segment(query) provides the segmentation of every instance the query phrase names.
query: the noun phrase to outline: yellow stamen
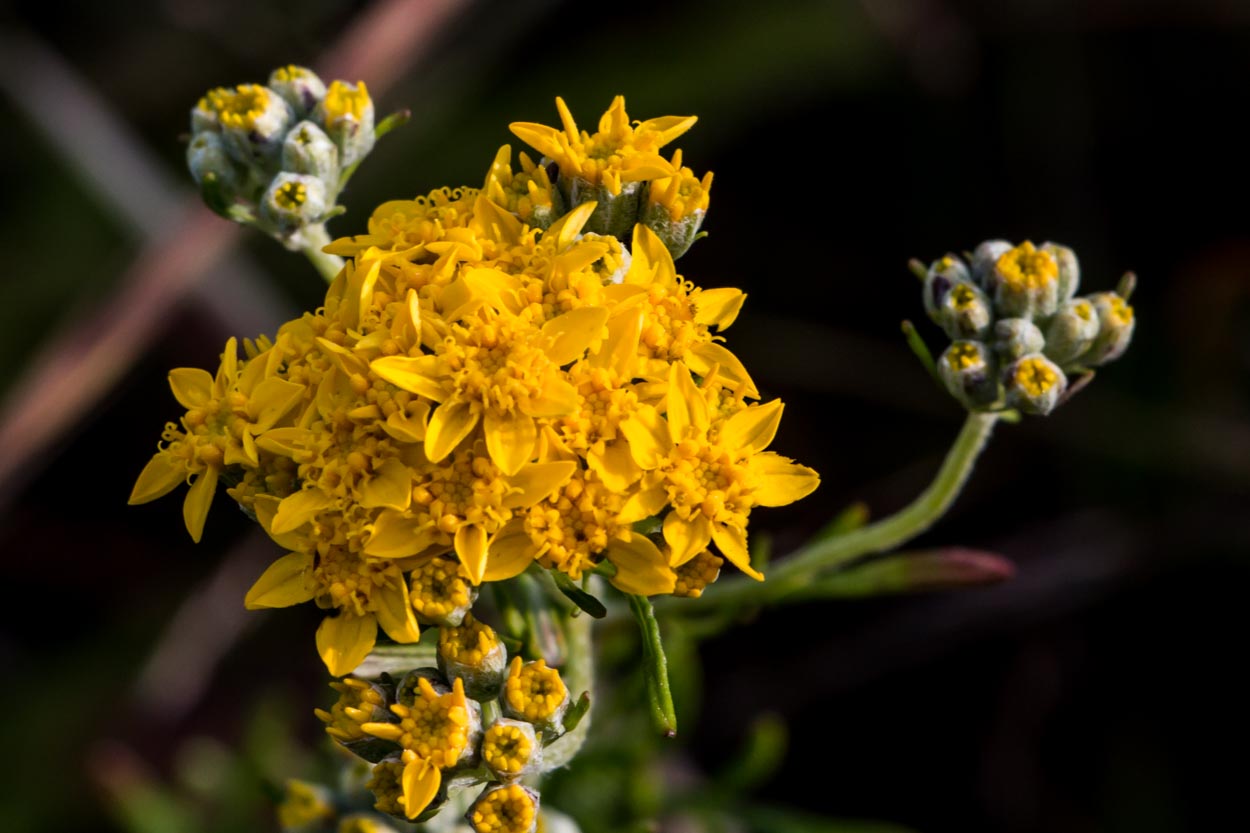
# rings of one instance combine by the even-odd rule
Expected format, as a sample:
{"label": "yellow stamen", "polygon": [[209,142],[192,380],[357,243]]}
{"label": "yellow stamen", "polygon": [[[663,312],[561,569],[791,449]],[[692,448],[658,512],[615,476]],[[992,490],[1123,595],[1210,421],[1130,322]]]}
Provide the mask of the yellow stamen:
{"label": "yellow stamen", "polygon": [[1001,255],[996,264],[996,271],[1006,284],[1019,289],[1039,289],[1056,280],[1058,276],[1058,264],[1052,254],[1046,251],[1037,250],[1029,240]]}
{"label": "yellow stamen", "polygon": [[1037,358],[1025,358],[1018,363],[1014,372],[1014,384],[1031,397],[1038,397],[1053,388],[1058,381],[1058,376],[1047,361]]}

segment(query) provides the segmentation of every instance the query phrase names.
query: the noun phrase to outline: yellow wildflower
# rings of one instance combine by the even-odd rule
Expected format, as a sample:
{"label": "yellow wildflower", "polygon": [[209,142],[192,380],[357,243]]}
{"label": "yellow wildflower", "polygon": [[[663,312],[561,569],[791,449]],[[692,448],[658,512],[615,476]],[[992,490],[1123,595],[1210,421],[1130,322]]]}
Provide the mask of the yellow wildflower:
{"label": "yellow wildflower", "polygon": [[561,718],[569,701],[569,693],[557,669],[547,667],[545,660],[541,659],[528,663],[523,663],[520,657],[514,657],[504,684],[503,704],[506,711],[520,719],[539,726],[552,726]]}
{"label": "yellow wildflower", "polygon": [[534,792],[518,784],[513,784],[486,789],[467,814],[474,833],[534,833],[538,820],[538,797]]}
{"label": "yellow wildflower", "polygon": [[482,761],[498,779],[505,781],[513,780],[532,770],[541,750],[541,746],[532,725],[527,722],[500,717],[484,732],[481,745]]}
{"label": "yellow wildflower", "polygon": [[351,743],[367,736],[362,728],[363,724],[377,720],[386,709],[386,699],[382,691],[368,681],[356,678],[348,677],[330,684],[339,694],[339,698],[329,711],[317,709],[313,712],[326,726],[326,732],[337,741]]}

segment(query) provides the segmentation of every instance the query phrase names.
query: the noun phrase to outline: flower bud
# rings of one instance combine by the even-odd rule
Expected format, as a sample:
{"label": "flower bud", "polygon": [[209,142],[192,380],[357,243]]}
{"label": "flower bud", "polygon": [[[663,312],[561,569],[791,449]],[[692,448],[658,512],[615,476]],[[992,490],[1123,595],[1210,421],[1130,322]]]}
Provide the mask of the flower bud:
{"label": "flower bud", "polygon": [[1001,255],[986,279],[986,289],[993,297],[997,312],[1002,316],[1031,318],[1048,317],[1056,311],[1059,301],[1059,264],[1051,253],[1036,249],[1030,241],[1025,242]]}
{"label": "flower bud", "polygon": [[339,179],[338,149],[322,129],[312,122],[306,120],[299,123],[287,133],[283,143],[281,162],[282,170],[316,177],[324,183],[328,195],[336,193]]}
{"label": "flower bud", "polygon": [[267,86],[276,92],[291,106],[296,118],[306,118],[324,98],[326,93],[325,83],[311,70],[294,64],[276,69],[271,73]]}
{"label": "flower bud", "polygon": [[306,226],[320,221],[327,209],[325,185],[319,178],[307,175],[282,172],[275,177],[259,203],[261,216],[276,227],[282,234],[290,235]]}
{"label": "flower bud", "polygon": [[1100,327],[1099,333],[1087,353],[1080,357],[1080,363],[1090,366],[1096,366],[1114,360],[1124,353],[1130,343],[1135,325],[1133,309],[1117,292],[1105,292],[1088,296],[1096,311]]}
{"label": "flower bud", "polygon": [[637,181],[621,183],[619,191],[614,194],[605,184],[593,184],[581,177],[560,175],[558,186],[568,209],[572,210],[583,203],[593,201],[597,206],[582,231],[614,236],[620,239],[628,239],[633,227],[639,219],[641,199],[644,183]]}
{"label": "flower bud", "polygon": [[1027,414],[1047,415],[1055,408],[1067,386],[1067,380],[1062,370],[1049,359],[1039,353],[1023,357],[1008,367],[1004,374],[1007,404]]}
{"label": "flower bud", "polygon": [[673,176],[655,178],[648,185],[641,221],[657,234],[675,260],[680,258],[696,240],[709,203],[709,193],[713,175],[709,171],[701,178],[696,177],[691,169],[681,165],[681,150],[674,153],[672,165],[676,172]]}
{"label": "flower bud", "polygon": [[995,322],[993,350],[1001,359],[1014,360],[1026,354],[1041,352],[1045,344],[1045,340],[1040,329],[1033,322],[1023,318],[1006,318]]}
{"label": "flower bud", "polygon": [[226,149],[236,161],[245,166],[258,168],[267,173],[275,172],[283,138],[293,119],[291,108],[281,96],[264,86],[257,84],[242,84],[233,90],[219,88],[209,92],[206,97],[210,108],[215,112]]}
{"label": "flower bud", "polygon": [[569,693],[557,670],[546,666],[545,660],[540,659],[534,662],[523,664],[520,657],[514,657],[504,686],[502,702],[504,712],[509,716],[531,723],[538,729],[555,736],[562,731],[561,720],[569,702]]}
{"label": "flower bud", "polygon": [[479,797],[465,816],[475,833],[534,833],[538,822],[539,796],[532,790],[517,783],[502,786],[487,788]]}
{"label": "flower bud", "polygon": [[1047,330],[1044,354],[1062,367],[1068,365],[1088,350],[1100,332],[1099,318],[1093,304],[1087,299],[1079,298],[1065,302],[1051,321]]}
{"label": "flower bud", "polygon": [[290,778],[285,785],[284,797],[277,807],[278,822],[282,830],[294,833],[313,830],[319,827],[320,823],[335,816],[333,797],[329,790],[323,786]]}
{"label": "flower bud", "polygon": [[954,285],[945,296],[938,311],[938,322],[951,339],[979,339],[985,336],[988,332],[993,314],[988,299],[983,291],[972,283],[961,282]]}
{"label": "flower bud", "polygon": [[362,728],[363,724],[370,722],[395,722],[396,718],[388,708],[392,700],[392,691],[386,686],[350,676],[330,683],[331,688],[339,692],[339,698],[329,711],[316,709],[314,713],[326,726],[326,732],[337,742],[358,756],[370,761],[376,761],[394,751],[394,745],[367,734]]}
{"label": "flower bud", "polygon": [[717,580],[724,560],[707,550],[703,550],[692,559],[676,568],[676,582],[673,596],[696,598],[700,597],[705,587]]}
{"label": "flower bud", "polygon": [[947,295],[955,285],[970,282],[969,272],[965,264],[958,257],[948,254],[932,263],[925,278],[923,296],[924,307],[930,318],[936,323],[941,323],[941,311]]}
{"label": "flower bud", "polygon": [[526,722],[501,717],[485,730],[481,744],[481,761],[500,781],[507,782],[513,781],[540,770],[542,746],[533,726]]}
{"label": "flower bud", "polygon": [[943,353],[937,363],[939,374],[948,391],[969,410],[979,410],[997,401],[1000,395],[999,387],[994,371],[992,355],[980,341],[954,341]]}
{"label": "flower bud", "polygon": [[445,627],[440,629],[437,653],[439,668],[448,679],[460,678],[469,697],[478,700],[492,699],[498,696],[503,680],[507,656],[505,647],[490,627],[476,620],[468,613],[459,627]]}
{"label": "flower bud", "polygon": [[476,599],[478,590],[464,574],[458,559],[439,556],[431,559],[413,569],[410,575],[410,590],[409,597],[419,619],[423,622],[444,627],[452,627],[460,625]]}
{"label": "flower bud", "polygon": [[407,765],[400,755],[395,755],[376,764],[373,769],[373,775],[365,785],[375,798],[374,808],[380,812],[406,822],[419,822],[427,820],[439,812],[448,800],[447,781],[443,779],[435,796],[424,809],[410,819],[407,813],[407,807],[403,787],[403,774]]}
{"label": "flower bud", "polygon": [[329,86],[323,99],[316,109],[316,118],[323,123],[326,133],[338,146],[341,166],[345,168],[364,158],[372,150],[375,139],[375,116],[374,105],[363,82],[356,85],[341,81],[334,81]]}
{"label": "flower bud", "polygon": [[1080,271],[1079,262],[1073,250],[1069,247],[1051,242],[1045,242],[1039,250],[1050,254],[1056,261],[1058,268],[1058,299],[1061,304],[1072,299],[1079,288],[1080,278]]}
{"label": "flower bud", "polygon": [[449,693],[452,688],[440,671],[432,667],[412,669],[402,677],[396,688],[395,701],[403,706],[411,706],[419,695],[420,681],[425,680],[434,692],[440,695]]}
{"label": "flower bud", "polygon": [[989,280],[1000,257],[1013,248],[1010,242],[1003,240],[990,240],[983,242],[977,246],[972,255],[971,262],[971,272],[973,280],[984,288],[988,288]]}

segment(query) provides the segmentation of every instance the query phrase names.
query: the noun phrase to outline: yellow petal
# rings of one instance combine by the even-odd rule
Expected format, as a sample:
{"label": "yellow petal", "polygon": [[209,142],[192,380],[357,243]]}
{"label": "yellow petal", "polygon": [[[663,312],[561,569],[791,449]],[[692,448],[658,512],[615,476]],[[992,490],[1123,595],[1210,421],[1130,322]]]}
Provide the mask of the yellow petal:
{"label": "yellow petal", "polygon": [[420,638],[420,632],[414,610],[409,601],[406,585],[401,577],[391,582],[374,588],[371,595],[373,611],[378,623],[390,638],[401,644],[414,643]]}
{"label": "yellow petal", "polygon": [[607,557],[617,569],[617,574],[610,580],[614,586],[626,593],[648,596],[672,593],[675,588],[676,575],[659,550],[649,539],[639,533],[632,533],[628,542],[613,540],[607,548]]}
{"label": "yellow petal", "polygon": [[490,306],[497,310],[507,310],[515,312],[518,305],[512,298],[520,287],[520,280],[516,277],[496,269],[480,267],[470,269],[460,278],[469,290],[471,296],[482,299]]}
{"label": "yellow petal", "polygon": [[509,248],[518,242],[523,231],[523,225],[519,219],[487,198],[485,194],[481,194],[474,203],[473,222],[487,228],[489,239],[500,242],[505,248]]}
{"label": "yellow petal", "polygon": [[648,489],[644,489],[632,495],[626,502],[617,518],[618,523],[625,524],[633,523],[656,515],[669,504],[667,492],[663,487],[657,486]]}
{"label": "yellow petal", "polygon": [[488,564],[483,577],[484,581],[499,581],[514,577],[525,571],[533,561],[538,549],[524,528],[524,522],[515,519],[498,532],[489,545]]}
{"label": "yellow petal", "polygon": [[200,541],[204,525],[213,499],[218,478],[218,472],[216,468],[209,467],[198,475],[184,499],[183,510],[184,522],[189,533],[196,544]]}
{"label": "yellow petal", "polygon": [[687,562],[708,547],[712,534],[712,524],[703,513],[697,513],[689,521],[681,519],[676,512],[669,512],[663,523],[663,536],[670,549],[670,566],[678,567]]}
{"label": "yellow petal", "polygon": [[608,310],[603,307],[595,307],[587,306],[578,308],[552,319],[542,326],[542,335],[552,344],[545,350],[554,363],[561,366],[566,365],[580,358],[591,344],[602,335],[603,328],[608,318]]}
{"label": "yellow petal", "polygon": [[545,383],[540,397],[524,404],[522,409],[532,417],[552,417],[570,414],[577,410],[580,400],[576,389],[573,385],[553,374]]}
{"label": "yellow petal", "polygon": [[603,482],[610,492],[623,493],[641,476],[642,471],[633,458],[627,442],[622,440],[606,443],[601,454],[592,449],[587,452],[586,459],[588,466]]}
{"label": "yellow petal", "polygon": [[377,622],[372,613],[357,617],[342,610],[338,616],[328,616],[322,620],[316,634],[316,647],[323,661],[332,676],[341,677],[354,671],[372,650],[376,641]]}
{"label": "yellow petal", "polygon": [[705,436],[709,424],[708,409],[702,391],[696,386],[690,373],[683,363],[678,362],[671,365],[667,398],[667,425],[670,438],[675,445],[690,437]]}
{"label": "yellow petal", "polygon": [[725,287],[726,288],[703,289],[693,297],[696,312],[694,318],[697,323],[714,326],[723,331],[731,325],[739,314],[747,295],[737,288]]}
{"label": "yellow petal", "polygon": [[635,226],[631,249],[631,266],[624,279],[626,284],[645,286],[655,283],[665,286],[671,285],[675,281],[676,271],[671,255],[658,235],[644,224],[639,223]]}
{"label": "yellow petal", "polygon": [[621,422],[619,429],[628,441],[630,450],[636,462],[645,470],[655,469],[659,464],[662,457],[668,454],[672,448],[672,444],[667,423],[662,419],[654,408],[647,406],[638,409],[627,419]]}
{"label": "yellow petal", "polygon": [[528,145],[536,150],[544,156],[555,158],[563,156],[564,152],[558,137],[562,135],[561,131],[542,124],[521,122],[515,122],[509,125],[510,131]]}
{"label": "yellow petal", "polygon": [[283,499],[279,505],[271,524],[271,534],[278,535],[296,530],[314,518],[316,514],[329,508],[335,504],[335,499],[318,488],[300,490]]}
{"label": "yellow petal", "polygon": [[413,472],[397,458],[390,458],[375,470],[373,474],[362,487],[360,505],[366,508],[388,507],[403,510],[407,509],[411,501]]}
{"label": "yellow petal", "polygon": [[286,607],[311,600],[315,594],[315,587],[310,576],[313,565],[312,554],[293,552],[283,556],[269,566],[248,591],[245,596],[244,605],[249,610]]}
{"label": "yellow petal", "polygon": [[394,411],[386,420],[382,427],[391,437],[401,442],[412,443],[423,442],[426,433],[430,410],[428,404],[423,400],[417,400],[415,409],[411,403],[409,407],[414,409],[412,413],[399,410]]}
{"label": "yellow petal", "polygon": [[314,446],[316,442],[316,434],[306,429],[294,427],[271,428],[256,438],[256,443],[259,448],[280,456],[294,458],[300,453]]}
{"label": "yellow petal", "polygon": [[482,527],[476,524],[465,523],[456,531],[454,539],[454,548],[460,560],[474,585],[480,584],[486,572],[487,556],[488,551],[486,534]]}
{"label": "yellow petal", "polygon": [[432,522],[407,516],[395,510],[384,510],[375,521],[370,535],[364,548],[364,555],[372,557],[394,559],[404,558],[419,553],[434,542],[434,534]]}
{"label": "yellow petal", "polygon": [[569,480],[578,467],[573,461],[553,461],[524,466],[517,474],[508,478],[510,490],[502,499],[503,508],[513,509],[526,508],[542,500]]}
{"label": "yellow petal", "polygon": [[761,453],[771,443],[778,429],[783,409],[782,400],[773,400],[765,404],[749,407],[732,415],[720,429],[719,444],[733,453],[742,452],[742,456]]}
{"label": "yellow petal", "polygon": [[417,758],[406,765],[401,778],[405,813],[408,819],[414,819],[424,811],[437,795],[441,782],[441,771],[424,759]]}
{"label": "yellow petal", "polygon": [[250,394],[247,407],[258,434],[268,430],[290,411],[302,398],[306,390],[305,386],[290,382],[280,378],[272,377],[257,384]]}
{"label": "yellow petal", "polygon": [[147,464],[138,477],[128,501],[130,505],[142,504],[163,496],[185,481],[187,474],[185,464],[164,452],[158,452]]}
{"label": "yellow petal", "polygon": [[596,209],[597,203],[593,201],[589,201],[580,204],[553,223],[544,235],[545,240],[555,236],[557,242],[557,250],[564,250],[573,243]]}
{"label": "yellow petal", "polygon": [[594,367],[614,367],[619,373],[621,378],[626,379],[632,378],[641,334],[644,321],[644,315],[641,309],[631,309],[613,316],[608,323],[608,335],[597,351],[589,360]]}
{"label": "yellow petal", "polygon": [[510,476],[514,475],[533,458],[535,445],[538,435],[538,429],[533,417],[520,412],[504,413],[491,409],[486,412],[484,419],[484,430],[487,448],[491,458],[504,474]]}
{"label": "yellow petal", "polygon": [[712,527],[712,538],[723,555],[744,573],[754,579],[761,581],[765,580],[763,574],[751,567],[746,535],[743,530],[726,524],[714,523]]}
{"label": "yellow petal", "polygon": [[757,505],[768,507],[783,506],[803,498],[815,490],[819,485],[819,476],[817,472],[780,455],[770,452],[764,452],[751,458],[749,466],[758,478],[753,496]]}
{"label": "yellow petal", "polygon": [[278,534],[272,533],[273,521],[282,500],[272,495],[257,495],[253,498],[252,509],[258,522],[270,537],[283,548],[289,550],[298,550],[304,541],[304,537],[295,532],[289,532]]}
{"label": "yellow petal", "polygon": [[447,394],[443,381],[445,369],[444,361],[436,356],[407,357],[403,356],[388,356],[376,359],[370,363],[370,368],[376,375],[400,388],[420,395],[437,402],[441,402]]}
{"label": "yellow petal", "polygon": [[231,337],[227,341],[221,357],[221,364],[214,384],[219,387],[218,394],[223,393],[231,387],[238,378],[238,365],[237,338]]}
{"label": "yellow petal", "polygon": [[649,140],[654,142],[656,148],[662,147],[684,134],[697,122],[697,116],[666,116],[646,120],[641,122],[634,127],[635,135],[650,134]]}
{"label": "yellow petal", "polygon": [[742,384],[744,394],[751,398],[759,398],[759,393],[745,368],[739,359],[726,348],[714,342],[707,342],[693,347],[687,356],[687,362],[692,370],[702,376],[707,376],[713,366],[719,366],[718,375],[734,385]]}
{"label": "yellow petal", "polygon": [[212,398],[213,388],[213,378],[211,374],[201,368],[178,368],[171,371],[168,376],[169,383],[175,399],[185,408],[190,409],[201,406]]}
{"label": "yellow petal", "polygon": [[424,441],[425,454],[431,462],[438,462],[447,457],[476,426],[479,420],[479,413],[467,402],[447,402],[439,405],[431,415]]}

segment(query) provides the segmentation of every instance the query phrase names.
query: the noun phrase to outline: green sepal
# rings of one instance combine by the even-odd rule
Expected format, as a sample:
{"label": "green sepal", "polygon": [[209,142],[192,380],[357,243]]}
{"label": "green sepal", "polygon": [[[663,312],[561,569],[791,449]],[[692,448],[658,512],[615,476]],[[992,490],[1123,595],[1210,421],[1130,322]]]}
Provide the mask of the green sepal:
{"label": "green sepal", "polygon": [[591,705],[589,692],[583,692],[576,702],[572,703],[566,711],[562,720],[563,729],[565,734],[572,731],[589,711]]}

